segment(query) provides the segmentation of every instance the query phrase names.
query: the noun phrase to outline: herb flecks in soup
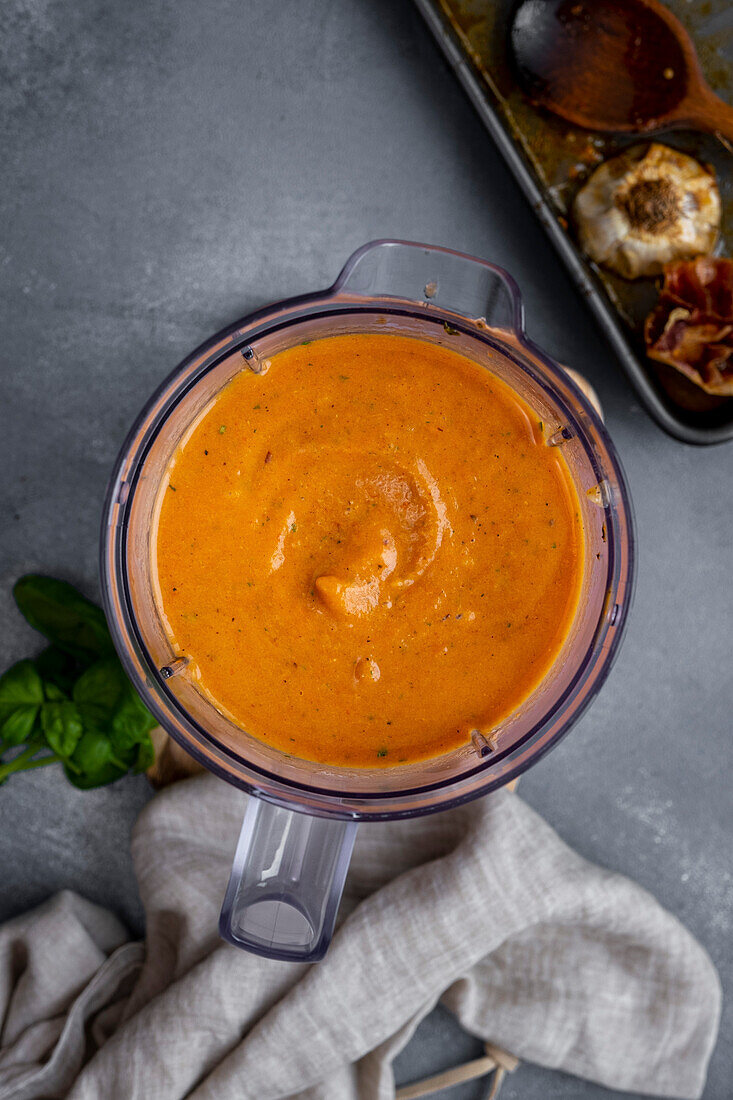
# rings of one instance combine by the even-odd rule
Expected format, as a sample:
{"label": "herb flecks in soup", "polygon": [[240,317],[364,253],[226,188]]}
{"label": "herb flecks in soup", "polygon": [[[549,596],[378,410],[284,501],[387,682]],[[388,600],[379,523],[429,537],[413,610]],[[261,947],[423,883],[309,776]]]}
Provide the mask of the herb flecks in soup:
{"label": "herb flecks in soup", "polygon": [[537,687],[557,657],[571,625],[583,577],[583,538],[578,501],[560,448],[547,447],[535,414],[506,384],[467,358],[440,346],[400,336],[363,334],[326,338],[278,353],[263,376],[243,371],[223,391],[174,456],[160,509],[155,547],[162,610],[175,649],[191,658],[202,688],[243,730],[279,749],[310,760],[349,767],[403,764],[443,754],[468,742],[472,729],[491,731]]}

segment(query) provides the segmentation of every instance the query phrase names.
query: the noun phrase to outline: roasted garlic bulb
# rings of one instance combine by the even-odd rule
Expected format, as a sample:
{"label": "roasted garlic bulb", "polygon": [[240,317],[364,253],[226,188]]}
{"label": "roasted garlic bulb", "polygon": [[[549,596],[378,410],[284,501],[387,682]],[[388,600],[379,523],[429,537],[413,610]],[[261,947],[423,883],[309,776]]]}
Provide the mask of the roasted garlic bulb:
{"label": "roasted garlic bulb", "polygon": [[689,259],[712,252],[720,224],[720,198],[714,174],[694,159],[662,144],[655,143],[648,145],[636,145],[599,166],[576,196],[573,208],[573,216],[582,248],[593,261],[629,279],[659,274],[666,263]]}

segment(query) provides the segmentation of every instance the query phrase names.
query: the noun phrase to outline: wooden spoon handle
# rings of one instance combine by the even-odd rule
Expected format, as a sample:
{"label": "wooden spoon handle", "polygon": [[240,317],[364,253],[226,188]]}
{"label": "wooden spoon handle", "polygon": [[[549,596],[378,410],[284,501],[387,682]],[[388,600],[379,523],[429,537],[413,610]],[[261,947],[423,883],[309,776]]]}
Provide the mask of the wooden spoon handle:
{"label": "wooden spoon handle", "polygon": [[689,104],[689,109],[685,113],[684,122],[698,128],[714,134],[718,134],[729,142],[733,144],[733,108],[712,92],[708,87],[700,89],[699,93]]}

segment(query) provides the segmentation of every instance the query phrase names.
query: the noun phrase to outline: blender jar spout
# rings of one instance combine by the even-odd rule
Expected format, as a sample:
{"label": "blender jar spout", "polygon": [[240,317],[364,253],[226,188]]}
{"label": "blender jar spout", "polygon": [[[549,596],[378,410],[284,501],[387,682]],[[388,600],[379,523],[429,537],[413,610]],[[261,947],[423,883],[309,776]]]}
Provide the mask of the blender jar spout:
{"label": "blender jar spout", "polygon": [[371,242],[358,249],[347,261],[331,291],[335,296],[357,300],[364,297],[396,298],[419,304],[488,327],[505,330],[524,341],[524,313],[520,292],[512,276],[502,268],[489,262],[447,248],[397,240],[386,239]]}
{"label": "blender jar spout", "polygon": [[283,961],[316,962],[324,956],[330,942],[357,829],[356,821],[315,817],[250,796],[219,921],[220,935],[231,944],[262,956]]}

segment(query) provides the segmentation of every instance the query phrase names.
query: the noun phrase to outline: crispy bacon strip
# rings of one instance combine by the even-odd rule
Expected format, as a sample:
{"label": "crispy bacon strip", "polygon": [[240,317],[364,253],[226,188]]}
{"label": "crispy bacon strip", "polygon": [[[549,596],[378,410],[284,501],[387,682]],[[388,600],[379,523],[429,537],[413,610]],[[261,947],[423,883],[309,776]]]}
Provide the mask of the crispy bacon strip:
{"label": "crispy bacon strip", "polygon": [[667,264],[664,271],[664,284],[658,303],[645,322],[645,338],[649,356],[680,371],[707,392],[719,396],[733,396],[733,260],[704,256],[692,261]]}

